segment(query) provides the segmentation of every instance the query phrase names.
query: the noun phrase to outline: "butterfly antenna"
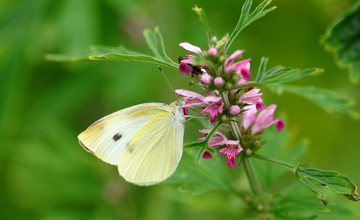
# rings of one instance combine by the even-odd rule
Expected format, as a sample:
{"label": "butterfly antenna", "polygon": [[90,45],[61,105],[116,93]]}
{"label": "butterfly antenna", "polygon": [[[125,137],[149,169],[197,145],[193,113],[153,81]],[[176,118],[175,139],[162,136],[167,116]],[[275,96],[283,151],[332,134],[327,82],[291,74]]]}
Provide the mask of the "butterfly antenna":
{"label": "butterfly antenna", "polygon": [[159,71],[161,72],[164,77],[166,81],[170,87],[173,93],[177,99],[179,98],[177,94],[176,95],[175,91],[170,82],[162,70],[162,69],[159,65],[158,67]]}

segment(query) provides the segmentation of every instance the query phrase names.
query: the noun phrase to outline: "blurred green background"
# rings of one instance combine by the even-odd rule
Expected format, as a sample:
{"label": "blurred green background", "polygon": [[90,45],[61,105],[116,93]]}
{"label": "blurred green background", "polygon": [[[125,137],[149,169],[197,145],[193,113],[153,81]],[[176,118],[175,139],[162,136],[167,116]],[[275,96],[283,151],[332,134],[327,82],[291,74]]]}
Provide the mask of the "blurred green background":
{"label": "blurred green background", "polygon": [[[65,53],[85,49],[94,44],[114,46],[122,44],[131,49],[149,53],[142,35],[143,28],[159,26],[164,38],[168,54],[174,60],[187,53],[177,45],[185,40],[206,49],[206,37],[201,26],[191,8],[196,4],[206,11],[212,29],[219,37],[232,30],[237,21],[243,1],[235,0],[178,0],[174,1],[160,0],[147,1],[143,0],[1,0],[0,5],[0,125],[1,132],[0,163],[0,219],[201,219],[216,219],[237,216],[237,200],[221,193],[212,193],[196,196],[179,192],[173,186],[159,185],[147,188],[134,186],[125,182],[118,174],[116,168],[104,163],[82,149],[77,142],[77,134],[97,119],[112,112],[133,105],[146,102],[173,102],[174,96],[154,64],[100,61],[71,63],[56,63],[43,60],[46,53]],[[298,1],[276,0],[271,4],[279,7],[243,31],[231,49],[246,49],[245,57],[251,57],[254,73],[262,55],[270,57],[269,66],[280,64],[298,68],[316,67],[325,68],[325,74],[304,79],[296,84],[309,84],[334,90],[343,96],[349,97],[360,103],[359,86],[350,85],[346,70],[337,68],[331,54],[327,53],[319,42],[329,24],[355,1],[345,0],[306,0]],[[279,97],[264,90],[265,104],[277,103],[279,113],[283,113],[288,119],[287,128],[296,132],[299,139],[308,138],[311,142],[311,146],[301,164],[329,170],[336,170],[352,178],[356,183],[360,184],[359,160],[360,150],[359,138],[360,122],[344,115],[327,113],[313,104],[299,97],[285,94]],[[175,88],[187,88],[188,78],[172,70],[163,68]],[[185,140],[190,141],[198,137],[188,131]],[[354,107],[360,109],[359,104]]]}

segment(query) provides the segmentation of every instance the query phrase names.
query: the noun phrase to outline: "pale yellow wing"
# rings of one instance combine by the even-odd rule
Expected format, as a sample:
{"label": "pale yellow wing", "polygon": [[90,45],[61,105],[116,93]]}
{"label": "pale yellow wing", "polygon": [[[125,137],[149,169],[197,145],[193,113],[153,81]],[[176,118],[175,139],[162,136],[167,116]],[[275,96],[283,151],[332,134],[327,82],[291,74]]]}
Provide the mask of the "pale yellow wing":
{"label": "pale yellow wing", "polygon": [[114,165],[118,165],[119,158],[121,153],[125,147],[133,138],[136,133],[148,122],[159,114],[170,113],[175,109],[168,105],[161,103],[146,103],[127,108],[116,112],[102,118],[91,125],[77,137],[80,143],[86,150],[91,152],[99,158],[106,162]]}
{"label": "pale yellow wing", "polygon": [[140,130],[136,133],[128,144],[121,153],[118,162],[118,168],[120,175],[124,177],[129,182],[139,185],[151,185],[162,181],[169,177],[175,170],[180,160],[182,153],[184,129],[182,114],[178,114],[173,112],[169,112],[159,114],[142,126]]}

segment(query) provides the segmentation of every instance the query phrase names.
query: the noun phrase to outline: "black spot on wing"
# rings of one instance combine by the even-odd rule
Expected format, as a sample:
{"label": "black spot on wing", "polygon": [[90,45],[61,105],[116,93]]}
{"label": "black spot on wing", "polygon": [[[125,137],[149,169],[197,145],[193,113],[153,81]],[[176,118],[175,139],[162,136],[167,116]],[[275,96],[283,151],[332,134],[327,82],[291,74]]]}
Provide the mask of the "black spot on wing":
{"label": "black spot on wing", "polygon": [[117,141],[122,138],[122,135],[118,133],[117,133],[113,136],[113,140],[116,141]]}

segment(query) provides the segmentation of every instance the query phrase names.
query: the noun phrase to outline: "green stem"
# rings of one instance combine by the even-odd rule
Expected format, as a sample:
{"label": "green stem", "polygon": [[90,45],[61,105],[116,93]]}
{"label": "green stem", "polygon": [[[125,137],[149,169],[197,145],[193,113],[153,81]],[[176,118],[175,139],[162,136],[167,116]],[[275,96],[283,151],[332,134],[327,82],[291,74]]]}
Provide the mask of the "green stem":
{"label": "green stem", "polygon": [[286,167],[292,170],[297,168],[297,166],[293,165],[283,161],[276,159],[272,158],[262,155],[256,154],[252,154],[253,157],[259,159],[267,161],[278,164],[279,165],[285,166]]}
{"label": "green stem", "polygon": [[250,186],[254,194],[254,195],[258,195],[262,194],[262,190],[260,185],[255,175],[254,168],[253,170],[253,165],[251,160],[248,156],[247,158],[244,158],[244,166],[247,176],[249,180]]}
{"label": "green stem", "polygon": [[[261,200],[261,202],[265,209],[266,203],[263,198],[262,195],[262,190],[261,186],[256,177],[255,174],[252,163],[249,157],[244,157],[244,163],[243,163],[249,182],[252,191],[254,195],[258,196]],[[235,138],[241,142],[241,135],[240,130],[238,125],[236,121],[231,121],[229,122],[232,133]],[[228,93],[226,92],[222,92],[221,95],[227,109],[230,109],[230,102],[228,98]]]}

